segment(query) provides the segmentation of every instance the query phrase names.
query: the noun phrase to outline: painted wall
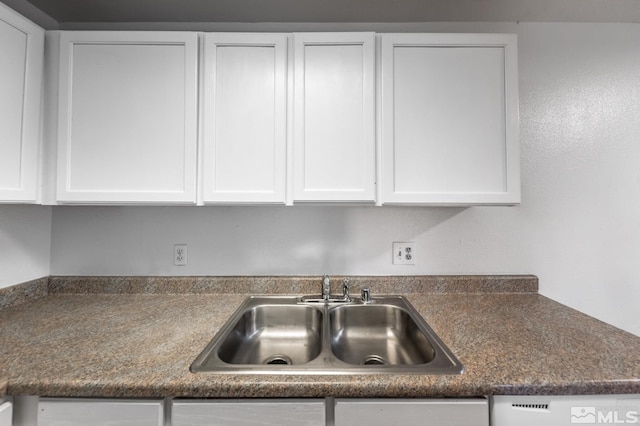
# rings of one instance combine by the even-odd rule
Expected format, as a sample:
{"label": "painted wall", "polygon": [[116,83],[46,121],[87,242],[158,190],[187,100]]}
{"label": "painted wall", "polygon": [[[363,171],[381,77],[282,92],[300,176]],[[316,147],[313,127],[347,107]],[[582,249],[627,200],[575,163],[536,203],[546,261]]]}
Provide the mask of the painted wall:
{"label": "painted wall", "polygon": [[[538,275],[543,294],[639,335],[640,261],[640,48],[640,25],[636,24],[473,24],[351,25],[340,29],[399,31],[516,32],[519,36],[521,136],[523,196],[520,208],[475,207],[471,208],[255,207],[161,208],[152,207],[57,207],[53,209],[51,274],[163,275],[372,274],[419,274],[530,273]],[[391,266],[391,242],[416,241],[417,266]],[[175,267],[172,263],[172,247],[176,242],[189,244],[189,266]]]}
{"label": "painted wall", "polygon": [[51,207],[24,205],[0,205],[0,288],[6,287],[49,275],[51,236]]}

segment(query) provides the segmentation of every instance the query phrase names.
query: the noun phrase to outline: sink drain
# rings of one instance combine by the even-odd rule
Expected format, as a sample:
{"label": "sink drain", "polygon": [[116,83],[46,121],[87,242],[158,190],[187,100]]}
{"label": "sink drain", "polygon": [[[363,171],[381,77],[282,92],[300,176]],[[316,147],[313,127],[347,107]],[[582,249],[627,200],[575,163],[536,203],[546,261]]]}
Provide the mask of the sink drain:
{"label": "sink drain", "polygon": [[364,357],[361,361],[362,366],[363,365],[387,365],[388,363],[385,359],[377,355],[371,355]]}
{"label": "sink drain", "polygon": [[263,364],[276,365],[291,365],[292,363],[292,359],[284,355],[273,355],[265,360]]}

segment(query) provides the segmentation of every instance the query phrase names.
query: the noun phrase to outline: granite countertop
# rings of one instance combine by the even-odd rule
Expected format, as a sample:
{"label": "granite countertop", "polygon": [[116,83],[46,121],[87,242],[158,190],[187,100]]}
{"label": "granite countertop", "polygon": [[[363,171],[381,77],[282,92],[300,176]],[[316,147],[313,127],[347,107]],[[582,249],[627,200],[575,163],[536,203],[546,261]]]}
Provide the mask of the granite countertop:
{"label": "granite countertop", "polygon": [[7,395],[98,397],[399,397],[472,396],[498,394],[559,394],[640,393],[640,338],[578,312],[531,291],[504,293],[498,291],[469,293],[462,292],[404,293],[406,297],[465,366],[465,374],[453,376],[403,375],[227,375],[189,372],[189,366],[247,295],[230,293],[168,294],[106,291],[86,283],[92,294],[66,293],[51,279],[48,293],[42,297],[0,310],[0,377],[7,377]]}
{"label": "granite countertop", "polygon": [[5,396],[6,395],[7,381],[6,379],[2,378],[0,378],[0,398]]}

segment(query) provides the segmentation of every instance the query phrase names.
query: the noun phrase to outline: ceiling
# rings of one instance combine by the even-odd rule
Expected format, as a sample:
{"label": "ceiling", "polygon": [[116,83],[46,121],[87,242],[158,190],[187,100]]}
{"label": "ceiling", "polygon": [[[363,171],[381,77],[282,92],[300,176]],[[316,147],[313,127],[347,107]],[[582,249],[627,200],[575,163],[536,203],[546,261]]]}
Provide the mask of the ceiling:
{"label": "ceiling", "polygon": [[60,23],[71,22],[447,22],[630,22],[640,22],[640,0],[22,0],[33,5]]}

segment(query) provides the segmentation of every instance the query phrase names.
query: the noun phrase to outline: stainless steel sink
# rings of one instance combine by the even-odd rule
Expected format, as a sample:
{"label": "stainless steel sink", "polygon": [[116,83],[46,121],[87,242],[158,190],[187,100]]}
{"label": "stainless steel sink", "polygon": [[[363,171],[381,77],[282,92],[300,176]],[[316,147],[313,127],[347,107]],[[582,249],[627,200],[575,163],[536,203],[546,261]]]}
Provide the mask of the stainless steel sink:
{"label": "stainless steel sink", "polygon": [[427,374],[460,374],[464,370],[462,365],[403,296],[374,297],[371,303],[363,303],[359,297],[348,302],[326,303],[317,300],[305,301],[295,296],[252,296],[244,302],[191,365],[191,371],[195,373],[206,372],[244,374],[373,374],[396,373]]}

